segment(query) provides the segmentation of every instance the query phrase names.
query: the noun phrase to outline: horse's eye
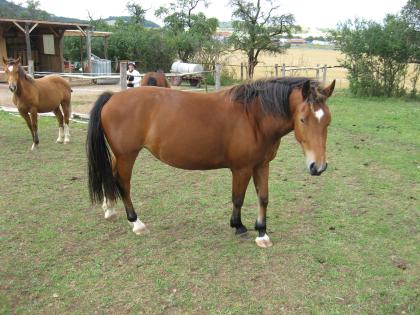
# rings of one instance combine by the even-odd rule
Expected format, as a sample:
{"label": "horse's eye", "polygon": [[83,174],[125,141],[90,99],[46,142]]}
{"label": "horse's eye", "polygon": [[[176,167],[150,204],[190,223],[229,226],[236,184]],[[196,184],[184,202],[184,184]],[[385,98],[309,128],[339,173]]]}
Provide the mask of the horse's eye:
{"label": "horse's eye", "polygon": [[299,120],[303,123],[305,123],[305,122],[304,118],[302,118]]}

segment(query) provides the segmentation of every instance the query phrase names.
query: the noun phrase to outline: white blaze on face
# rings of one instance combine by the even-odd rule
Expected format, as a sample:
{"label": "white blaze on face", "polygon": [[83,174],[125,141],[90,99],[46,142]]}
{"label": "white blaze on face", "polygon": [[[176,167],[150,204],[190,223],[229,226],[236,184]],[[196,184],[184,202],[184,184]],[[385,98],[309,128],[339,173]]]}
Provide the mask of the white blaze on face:
{"label": "white blaze on face", "polygon": [[324,111],[321,109],[317,109],[319,110],[315,111],[315,116],[318,120],[320,122],[322,117],[324,116]]}
{"label": "white blaze on face", "polygon": [[13,70],[13,65],[10,65],[8,68],[8,69],[11,73]]}

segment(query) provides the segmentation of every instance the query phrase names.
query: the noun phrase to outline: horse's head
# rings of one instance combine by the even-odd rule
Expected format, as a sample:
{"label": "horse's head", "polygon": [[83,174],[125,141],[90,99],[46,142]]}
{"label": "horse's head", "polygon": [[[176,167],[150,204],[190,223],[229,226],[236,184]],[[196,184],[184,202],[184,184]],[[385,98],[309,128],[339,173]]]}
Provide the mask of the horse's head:
{"label": "horse's head", "polygon": [[294,111],[293,115],[295,136],[297,140],[301,145],[306,157],[306,164],[311,175],[319,175],[326,170],[327,166],[326,149],[327,129],[331,121],[331,114],[327,105],[326,101],[332,94],[335,84],[335,79],[331,85],[323,89],[320,89],[312,84],[310,80],[304,83],[301,91],[302,97],[297,98],[299,104]]}
{"label": "horse's head", "polygon": [[19,77],[19,72],[20,58],[19,56],[16,60],[10,59],[5,59],[3,56],[3,60],[6,76],[7,74],[7,79],[9,86],[10,91],[14,93],[17,89],[17,84]]}

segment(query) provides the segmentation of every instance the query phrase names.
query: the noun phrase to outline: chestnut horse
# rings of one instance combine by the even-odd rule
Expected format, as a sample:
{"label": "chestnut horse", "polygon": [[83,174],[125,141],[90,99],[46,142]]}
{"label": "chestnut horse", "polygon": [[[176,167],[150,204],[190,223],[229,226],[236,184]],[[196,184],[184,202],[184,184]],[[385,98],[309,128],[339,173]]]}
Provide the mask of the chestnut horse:
{"label": "chestnut horse", "polygon": [[171,87],[163,72],[159,71],[157,72],[147,72],[144,76],[141,81],[141,86],[153,86],[169,88]]}
{"label": "chestnut horse", "polygon": [[332,118],[326,100],[333,92],[335,81],[323,90],[317,81],[306,78],[282,78],[246,83],[229,89],[207,94],[203,94],[162,89],[154,87],[143,87],[113,94],[108,92],[101,95],[92,109],[87,138],[87,147],[90,197],[93,203],[102,201],[106,219],[116,214],[111,207],[118,198],[122,198],[128,219],[133,225],[133,230],[137,235],[147,231],[146,226],[138,219],[130,197],[130,182],[133,166],[140,150],[145,147],[158,159],[174,167],[191,170],[202,170],[229,168],[232,173],[232,193],[233,211],[230,221],[230,226],[236,229],[236,235],[248,232],[241,220],[241,209],[248,184],[252,176],[258,197],[259,209],[255,227],[258,232],[256,242],[259,247],[268,247],[272,245],[266,230],[266,216],[268,201],[269,162],[275,158],[282,137],[293,130],[304,151],[308,170],[311,175],[320,175],[327,167],[326,148],[327,128]]}
{"label": "chestnut horse", "polygon": [[[56,141],[59,143],[67,143],[70,141],[69,124],[69,120],[71,113],[71,108],[70,104],[71,98],[71,88],[68,82],[64,79],[58,76],[51,75],[38,79],[34,79],[27,75],[20,63],[20,58],[15,60],[2,58],[4,65],[10,90],[13,94],[13,102],[16,106],[20,114],[25,120],[31,132],[33,141],[32,151],[39,145],[37,120],[38,113],[53,112],[58,120],[59,126],[59,135]],[[60,109],[60,103],[62,110]]]}

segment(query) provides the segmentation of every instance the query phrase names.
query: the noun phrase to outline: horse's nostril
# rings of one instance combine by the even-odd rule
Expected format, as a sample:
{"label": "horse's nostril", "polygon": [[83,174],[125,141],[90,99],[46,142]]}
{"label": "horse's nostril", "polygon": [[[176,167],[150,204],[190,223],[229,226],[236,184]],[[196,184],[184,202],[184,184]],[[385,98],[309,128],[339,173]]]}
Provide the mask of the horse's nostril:
{"label": "horse's nostril", "polygon": [[314,161],[313,163],[311,163],[309,168],[311,172],[317,169],[316,168]]}
{"label": "horse's nostril", "polygon": [[311,163],[309,167],[310,173],[312,175],[320,175],[320,172],[318,172],[317,168],[315,163],[313,163],[315,162]]}

